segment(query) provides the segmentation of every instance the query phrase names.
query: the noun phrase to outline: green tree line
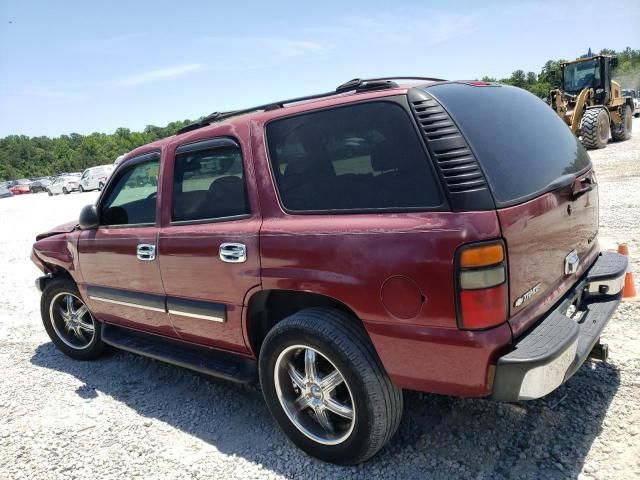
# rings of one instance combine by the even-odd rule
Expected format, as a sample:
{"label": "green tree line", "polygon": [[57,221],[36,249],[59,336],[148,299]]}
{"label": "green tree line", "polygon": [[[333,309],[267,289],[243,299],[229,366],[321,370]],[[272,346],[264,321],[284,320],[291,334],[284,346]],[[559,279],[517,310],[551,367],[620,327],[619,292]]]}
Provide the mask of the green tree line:
{"label": "green tree line", "polygon": [[181,128],[192,122],[189,119],[170,123],[164,127],[150,125],[140,132],[134,132],[126,128],[118,128],[113,134],[97,133],[82,135],[75,133],[52,138],[46,136],[30,137],[23,135],[11,135],[0,139],[0,180],[4,180],[53,175],[62,172],[72,172],[81,171],[92,166],[113,163],[117,157],[137,147],[174,134]]}
{"label": "green tree line", "polygon": [[[174,134],[177,130],[190,123],[189,119],[170,123],[166,127],[148,126],[141,132],[133,132],[126,128],[118,128],[113,134],[95,133],[84,135],[73,133],[52,138],[46,136],[32,137],[21,135],[11,135],[0,139],[0,180],[5,180],[29,177],[52,175],[62,172],[80,171],[92,166],[111,163],[119,156],[139,146]],[[566,60],[548,60],[539,72],[515,70],[509,78],[498,79],[493,77],[485,76],[482,80],[513,85],[527,90],[542,98],[546,98],[550,89],[559,87],[560,77],[560,64]],[[618,55],[619,63],[613,77],[621,82],[623,88],[632,88],[640,90],[640,51],[628,47],[619,53],[609,49],[602,49],[600,54]]]}

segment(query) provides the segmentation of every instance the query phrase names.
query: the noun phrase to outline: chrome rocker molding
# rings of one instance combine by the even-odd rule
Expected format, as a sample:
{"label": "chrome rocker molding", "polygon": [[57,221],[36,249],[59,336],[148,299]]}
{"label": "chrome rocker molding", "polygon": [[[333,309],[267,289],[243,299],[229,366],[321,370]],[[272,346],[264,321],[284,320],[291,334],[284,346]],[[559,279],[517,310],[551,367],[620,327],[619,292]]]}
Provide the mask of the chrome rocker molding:
{"label": "chrome rocker molding", "polygon": [[104,287],[88,286],[87,291],[90,300],[146,310],[178,316],[211,321],[221,323],[226,322],[226,305],[219,303],[184,299],[159,295],[147,294]]}
{"label": "chrome rocker molding", "polygon": [[97,296],[89,295],[89,298],[92,300],[104,302],[118,305],[136,308],[157,312],[166,313],[165,309],[144,305],[133,303],[125,302]]}
{"label": "chrome rocker molding", "polygon": [[223,304],[211,302],[184,299],[173,297],[167,297],[166,302],[168,311],[170,315],[174,315],[186,317],[217,322],[221,323],[226,321],[226,306]]}
{"label": "chrome rocker molding", "polygon": [[165,299],[164,295],[158,295],[142,293],[105,287],[93,286],[91,285],[87,287],[87,294],[89,299],[102,302],[129,307],[136,308],[157,312],[166,313]]}
{"label": "chrome rocker molding", "polygon": [[185,312],[176,310],[168,310],[169,315],[174,315],[193,318],[213,321],[218,322],[225,322],[225,319],[220,317],[211,316],[192,313]]}

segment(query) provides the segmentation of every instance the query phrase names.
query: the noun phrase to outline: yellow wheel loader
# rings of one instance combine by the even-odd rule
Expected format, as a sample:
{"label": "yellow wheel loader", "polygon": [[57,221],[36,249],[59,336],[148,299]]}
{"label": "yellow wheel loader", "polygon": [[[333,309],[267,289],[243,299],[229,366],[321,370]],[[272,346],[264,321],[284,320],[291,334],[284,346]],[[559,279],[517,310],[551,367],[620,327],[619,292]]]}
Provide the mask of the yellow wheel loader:
{"label": "yellow wheel loader", "polygon": [[581,140],[584,146],[589,149],[603,148],[607,145],[610,133],[613,140],[620,141],[630,139],[634,109],[633,99],[622,97],[620,84],[610,78],[612,71],[617,65],[617,56],[596,55],[561,64],[561,88],[551,90],[549,99],[551,106]]}

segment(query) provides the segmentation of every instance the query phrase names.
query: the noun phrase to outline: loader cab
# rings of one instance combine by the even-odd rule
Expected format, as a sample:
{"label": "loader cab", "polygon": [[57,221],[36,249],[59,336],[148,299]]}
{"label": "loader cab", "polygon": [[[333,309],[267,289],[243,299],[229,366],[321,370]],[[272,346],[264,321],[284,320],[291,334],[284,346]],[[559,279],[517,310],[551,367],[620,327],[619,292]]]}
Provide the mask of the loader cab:
{"label": "loader cab", "polygon": [[594,96],[595,104],[603,105],[608,104],[611,98],[611,75],[613,70],[617,65],[617,57],[611,57],[599,55],[594,57],[580,59],[575,61],[562,64],[562,88],[565,92],[576,95],[586,88],[592,88],[594,92]]}

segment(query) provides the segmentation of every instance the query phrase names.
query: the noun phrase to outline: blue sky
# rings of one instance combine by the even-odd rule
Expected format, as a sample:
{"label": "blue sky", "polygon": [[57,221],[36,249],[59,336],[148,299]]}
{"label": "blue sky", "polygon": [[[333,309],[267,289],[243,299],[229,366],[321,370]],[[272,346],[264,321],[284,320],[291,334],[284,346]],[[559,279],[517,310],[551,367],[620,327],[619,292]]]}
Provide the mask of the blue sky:
{"label": "blue sky", "polygon": [[424,75],[455,79],[478,78],[485,74],[504,78],[517,68],[538,72],[547,58],[574,58],[589,49],[640,47],[640,1],[634,0],[614,2],[629,28],[597,26],[598,20],[611,14],[611,7],[600,1],[532,2],[452,1],[341,1],[295,2],[131,1],[110,0],[105,2],[0,0],[0,137],[12,134],[56,136],[65,133],[113,132],[118,126],[141,130],[147,124],[163,125],[174,120],[197,117],[211,112],[244,107],[289,97],[327,91],[354,77],[395,75]]}

